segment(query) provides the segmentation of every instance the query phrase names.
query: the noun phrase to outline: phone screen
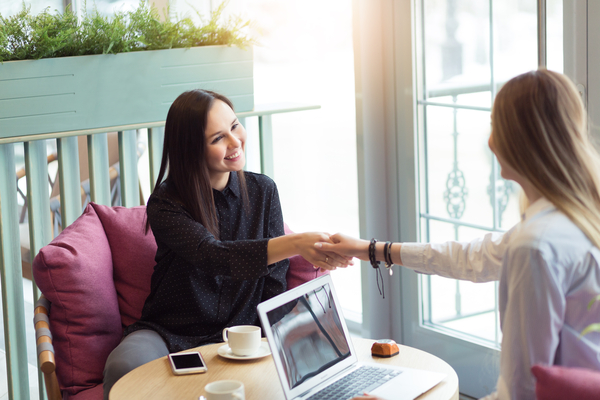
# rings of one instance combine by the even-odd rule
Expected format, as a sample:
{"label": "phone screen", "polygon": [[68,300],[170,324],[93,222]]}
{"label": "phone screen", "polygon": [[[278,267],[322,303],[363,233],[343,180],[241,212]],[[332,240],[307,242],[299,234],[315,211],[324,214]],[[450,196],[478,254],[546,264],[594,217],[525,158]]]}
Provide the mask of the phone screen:
{"label": "phone screen", "polygon": [[199,355],[200,354],[194,353],[189,353],[187,354],[174,354],[170,355],[176,368],[176,369],[199,368],[204,367],[202,360]]}

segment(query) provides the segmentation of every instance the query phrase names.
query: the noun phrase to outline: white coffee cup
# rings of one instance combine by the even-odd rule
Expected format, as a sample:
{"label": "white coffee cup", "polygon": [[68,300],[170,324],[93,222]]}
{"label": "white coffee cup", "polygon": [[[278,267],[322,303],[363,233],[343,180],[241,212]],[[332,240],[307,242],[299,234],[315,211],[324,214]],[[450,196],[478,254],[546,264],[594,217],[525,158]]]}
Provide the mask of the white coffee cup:
{"label": "white coffee cup", "polygon": [[234,380],[223,380],[219,381],[212,382],[206,385],[205,389],[207,400],[245,400],[245,395],[244,386],[242,382]]}
{"label": "white coffee cup", "polygon": [[240,325],[238,326],[228,327],[223,330],[223,340],[227,342],[233,354],[239,356],[251,356],[257,352],[261,344],[261,327],[250,325]]}

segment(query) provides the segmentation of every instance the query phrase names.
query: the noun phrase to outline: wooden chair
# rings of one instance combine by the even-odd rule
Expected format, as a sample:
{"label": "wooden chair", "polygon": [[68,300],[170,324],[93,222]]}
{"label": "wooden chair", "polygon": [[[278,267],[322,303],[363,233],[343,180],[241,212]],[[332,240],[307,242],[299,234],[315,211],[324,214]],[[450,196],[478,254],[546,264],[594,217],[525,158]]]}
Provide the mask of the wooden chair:
{"label": "wooden chair", "polygon": [[56,367],[54,351],[52,344],[52,335],[50,329],[48,316],[50,307],[50,302],[42,295],[36,303],[34,311],[34,321],[36,336],[36,342],[39,364],[40,368],[43,373],[48,399],[49,400],[61,400],[62,397],[56,376]]}

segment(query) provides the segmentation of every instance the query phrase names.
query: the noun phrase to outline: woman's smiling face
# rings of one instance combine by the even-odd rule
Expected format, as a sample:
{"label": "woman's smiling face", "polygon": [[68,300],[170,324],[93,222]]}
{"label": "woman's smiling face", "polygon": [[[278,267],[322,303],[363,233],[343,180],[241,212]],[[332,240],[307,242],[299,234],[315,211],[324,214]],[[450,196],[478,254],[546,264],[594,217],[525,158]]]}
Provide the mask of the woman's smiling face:
{"label": "woman's smiling face", "polygon": [[219,190],[223,190],[227,184],[230,172],[242,170],[245,164],[245,151],[246,131],[239,122],[234,112],[227,104],[220,100],[215,100],[209,111],[205,133],[206,149],[206,161],[212,188]]}

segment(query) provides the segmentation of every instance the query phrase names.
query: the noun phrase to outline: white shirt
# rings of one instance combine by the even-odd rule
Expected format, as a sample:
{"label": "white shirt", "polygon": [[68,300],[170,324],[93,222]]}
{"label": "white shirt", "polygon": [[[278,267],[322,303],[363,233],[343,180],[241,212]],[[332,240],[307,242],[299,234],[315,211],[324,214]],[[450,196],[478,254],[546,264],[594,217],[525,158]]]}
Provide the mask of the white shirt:
{"label": "white shirt", "polygon": [[591,309],[587,309],[588,304],[600,291],[600,252],[574,223],[544,197],[531,204],[525,212],[520,223],[504,234],[492,233],[469,243],[448,242],[441,244],[404,243],[401,249],[401,256],[404,265],[419,272],[478,282],[499,280],[499,307],[501,328],[503,332],[500,368],[497,391],[500,400],[535,399],[535,380],[530,371],[533,364],[560,365],[600,370],[600,333],[591,333],[581,338],[579,334],[588,324],[600,322],[600,304],[596,303]]}

